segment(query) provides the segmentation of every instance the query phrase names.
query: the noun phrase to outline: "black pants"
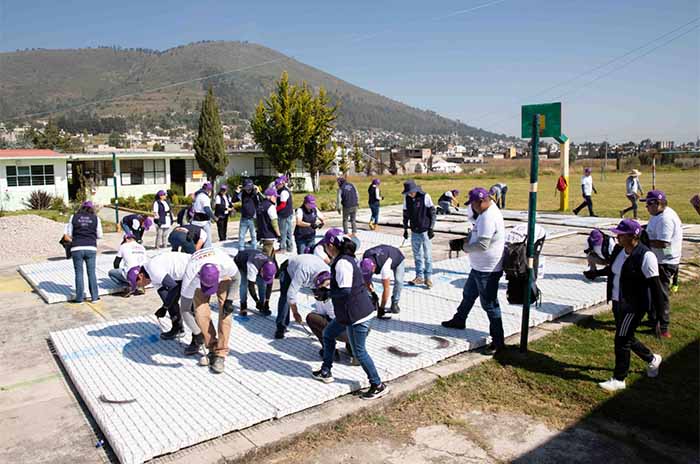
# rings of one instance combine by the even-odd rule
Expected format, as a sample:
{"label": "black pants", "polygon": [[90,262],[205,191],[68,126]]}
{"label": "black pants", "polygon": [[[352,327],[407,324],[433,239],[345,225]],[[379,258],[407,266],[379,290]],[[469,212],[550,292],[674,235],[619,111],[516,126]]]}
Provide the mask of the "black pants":
{"label": "black pants", "polygon": [[[662,302],[660,326],[662,332],[667,331],[670,323],[670,286],[671,282],[678,271],[678,265],[668,264],[659,264],[659,277],[662,293]],[[652,306],[648,318],[651,323],[656,324],[656,319],[657,309]]]}
{"label": "black pants", "polygon": [[634,219],[638,219],[638,210],[637,199],[636,195],[627,195],[627,199],[631,202],[631,206],[623,210],[621,215],[624,216],[627,212],[632,211],[633,211],[633,215]]}
{"label": "black pants", "polygon": [[218,233],[219,241],[223,241],[227,239],[227,231],[229,215],[225,215],[217,218],[217,229]]}
{"label": "black pants", "polygon": [[628,373],[630,364],[631,350],[647,364],[653,360],[653,353],[645,345],[635,338],[635,333],[636,329],[645,314],[641,311],[633,312],[623,312],[619,307],[618,302],[613,301],[613,311],[615,318],[616,329],[614,345],[615,347],[615,359],[614,378],[620,381],[624,381]]}
{"label": "black pants", "polygon": [[506,208],[506,197],[508,189],[508,187],[507,186],[502,188],[501,193],[500,201],[500,205],[496,205],[502,210]]}
{"label": "black pants", "polygon": [[585,207],[587,206],[589,214],[589,216],[593,216],[594,214],[592,204],[592,199],[590,195],[583,195],[584,201],[572,211],[576,214]]}
{"label": "black pants", "polygon": [[[170,317],[173,321],[180,319],[180,310],[179,303],[181,287],[181,282],[178,282],[177,286],[173,289],[174,295],[170,295],[173,299],[172,303],[167,307],[168,313]],[[160,287],[157,292],[163,303],[165,306],[169,290],[164,287]]]}

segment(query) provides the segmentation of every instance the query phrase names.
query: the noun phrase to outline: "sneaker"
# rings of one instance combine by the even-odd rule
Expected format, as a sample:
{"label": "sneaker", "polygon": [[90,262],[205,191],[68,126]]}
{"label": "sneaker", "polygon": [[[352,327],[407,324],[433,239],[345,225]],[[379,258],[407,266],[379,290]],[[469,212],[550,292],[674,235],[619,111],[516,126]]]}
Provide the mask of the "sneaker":
{"label": "sneaker", "polygon": [[286,329],[283,327],[277,327],[274,336],[275,339],[283,339],[285,336]]}
{"label": "sneaker", "polygon": [[453,318],[453,319],[446,321],[444,321],[440,324],[444,327],[456,329],[464,329],[466,328],[466,324]]}
{"label": "sneaker", "polygon": [[219,374],[224,372],[225,366],[225,358],[221,356],[213,356],[213,361],[214,362],[210,363],[210,370],[214,373]]}
{"label": "sneaker", "polygon": [[189,345],[185,347],[184,354],[188,356],[193,355],[199,353],[203,345],[204,338],[202,333],[196,335],[192,335],[192,339]]}
{"label": "sneaker", "polygon": [[145,294],[145,290],[142,288],[138,288],[132,292],[134,294],[132,295],[138,296],[143,295]]}
{"label": "sneaker", "polygon": [[213,359],[215,356],[213,352],[210,352],[200,358],[198,362],[199,367],[200,366],[208,366],[213,363]]}
{"label": "sneaker", "polygon": [[673,293],[677,293],[679,289],[679,285],[673,285],[670,287],[670,291]]}
{"label": "sneaker", "polygon": [[259,310],[260,314],[264,315],[265,316],[270,316],[272,313],[270,309],[269,308],[269,301],[265,301],[267,302],[264,302],[261,309]]}
{"label": "sneaker", "polygon": [[672,337],[671,333],[667,330],[661,332],[660,336],[663,338],[671,339]]}
{"label": "sneaker", "polygon": [[608,381],[602,382],[598,384],[601,388],[607,391],[612,392],[625,389],[626,387],[625,381],[620,381],[614,378],[610,378]]}
{"label": "sneaker", "polygon": [[[123,298],[127,298],[131,297],[132,293],[131,290],[127,290],[123,292],[119,295]],[[164,317],[162,316],[157,316],[160,317]],[[166,310],[167,312],[167,307]]]}
{"label": "sneaker", "polygon": [[315,379],[324,383],[331,383],[335,380],[334,379],[330,371],[325,371],[322,369],[317,370],[312,372],[312,377]]}
{"label": "sneaker", "polygon": [[384,320],[391,319],[391,313],[386,311],[385,308],[381,307],[379,307],[377,313],[377,317]]}
{"label": "sneaker", "polygon": [[620,210],[619,212],[620,218],[624,218],[624,214],[625,214],[624,210]]}
{"label": "sneaker", "polygon": [[239,314],[240,316],[245,317],[248,315],[247,308],[247,303],[241,303],[240,305]]}
{"label": "sneaker", "polygon": [[400,312],[400,308],[397,302],[393,302],[395,303],[392,303],[390,311],[394,314],[399,314]]}
{"label": "sneaker", "polygon": [[503,346],[499,346],[492,342],[487,346],[486,346],[482,352],[482,354],[490,356],[492,356],[496,354],[503,349]]}
{"label": "sneaker", "polygon": [[659,371],[659,367],[662,361],[662,357],[658,354],[654,354],[652,361],[648,364],[647,369],[647,377],[654,378],[658,376]]}
{"label": "sneaker", "polygon": [[407,283],[410,285],[423,285],[424,283],[424,281],[422,277],[415,277],[415,278]]}
{"label": "sneaker", "polygon": [[432,280],[430,279],[425,279],[425,285],[427,289],[431,289],[433,286]]}
{"label": "sneaker", "polygon": [[371,385],[369,389],[365,392],[360,395],[363,400],[372,400],[380,398],[385,395],[389,392],[389,388],[386,384],[382,383],[378,385]]}
{"label": "sneaker", "polygon": [[184,333],[182,322],[180,319],[172,320],[172,328],[168,332],[164,332],[160,334],[160,338],[164,340],[170,340],[175,338]]}
{"label": "sneaker", "polygon": [[579,210],[575,209],[571,211],[576,215],[578,215]]}

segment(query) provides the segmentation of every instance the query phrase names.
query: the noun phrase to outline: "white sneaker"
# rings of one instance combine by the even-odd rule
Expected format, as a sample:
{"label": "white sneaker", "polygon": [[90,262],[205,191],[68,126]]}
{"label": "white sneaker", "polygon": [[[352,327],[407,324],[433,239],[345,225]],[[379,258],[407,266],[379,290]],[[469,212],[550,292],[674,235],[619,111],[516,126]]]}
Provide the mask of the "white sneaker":
{"label": "white sneaker", "polygon": [[607,381],[597,384],[603,389],[607,391],[612,392],[625,389],[626,387],[625,381],[620,381],[614,378],[612,378]]}
{"label": "white sneaker", "polygon": [[658,354],[654,354],[652,361],[648,364],[647,369],[647,376],[651,378],[657,377],[659,372],[659,367],[662,361],[662,357]]}

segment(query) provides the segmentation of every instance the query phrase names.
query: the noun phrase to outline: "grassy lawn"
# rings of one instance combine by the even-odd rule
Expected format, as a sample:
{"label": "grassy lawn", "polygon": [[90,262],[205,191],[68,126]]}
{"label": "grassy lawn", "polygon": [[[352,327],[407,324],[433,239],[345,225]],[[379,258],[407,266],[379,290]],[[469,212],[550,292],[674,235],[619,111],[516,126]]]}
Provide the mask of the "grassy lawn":
{"label": "grassy lawn", "polygon": [[[383,205],[398,204],[402,202],[401,191],[403,182],[412,177],[430,194],[435,202],[442,193],[449,189],[459,189],[461,204],[470,189],[479,186],[487,188],[497,182],[505,182],[509,188],[507,199],[507,209],[527,209],[529,185],[529,166],[526,160],[514,160],[506,164],[486,165],[482,167],[488,172],[480,175],[462,174],[445,175],[447,174],[380,176],[382,193],[385,198]],[[656,187],[666,192],[669,198],[669,204],[679,215],[683,222],[700,222],[700,218],[689,203],[691,196],[700,190],[700,169],[691,169],[665,168],[657,168]],[[628,207],[629,203],[625,196],[625,181],[628,169],[618,173],[614,171],[614,162],[610,162],[610,171],[606,173],[606,179],[602,181],[600,169],[594,169],[593,179],[598,194],[593,196],[594,211],[601,216],[618,217],[621,209]],[[538,211],[559,211],[559,196],[554,194],[556,182],[559,176],[558,162],[543,162],[540,167],[538,206]],[[571,169],[570,180],[570,209],[574,208],[581,202],[580,187],[580,178],[584,165],[578,163]],[[321,190],[318,195],[321,204],[335,203],[336,187],[335,178],[324,176],[322,180]],[[363,176],[349,178],[356,186],[360,194],[360,205],[365,206],[370,178]],[[640,169],[643,173],[640,179],[645,192],[651,188],[651,172],[650,167],[645,166]],[[648,215],[642,204],[639,210],[640,218],[647,219]],[[587,209],[579,214],[587,215]]]}
{"label": "grassy lawn", "polygon": [[[53,210],[18,210],[16,211],[6,211],[2,214],[6,216],[34,215],[62,223],[67,223],[70,213],[62,215],[60,212]],[[116,223],[102,220],[103,232],[117,232]]]}
{"label": "grassy lawn", "polygon": [[648,447],[645,441],[628,432],[638,428],[659,440],[665,437],[686,443],[690,447],[698,447],[699,335],[697,322],[700,311],[697,303],[700,292],[697,282],[685,282],[678,293],[672,296],[672,339],[659,341],[646,329],[640,330],[639,338],[653,350],[664,357],[659,378],[646,379],[644,363],[633,355],[631,373],[627,380],[628,388],[612,396],[599,388],[596,383],[611,378],[614,361],[613,345],[614,319],[609,311],[531,343],[528,355],[523,357],[514,349],[464,372],[441,379],[429,389],[411,394],[381,409],[377,408],[345,418],[332,426],[308,433],[287,445],[262,453],[263,462],[293,462],[295,457],[307,457],[312,450],[319,450],[350,439],[393,440],[409,440],[412,432],[418,427],[436,424],[462,428],[461,414],[474,409],[495,412],[524,413],[553,426],[563,428],[577,424],[595,428],[601,422],[615,421],[625,432],[617,438],[643,450]]}

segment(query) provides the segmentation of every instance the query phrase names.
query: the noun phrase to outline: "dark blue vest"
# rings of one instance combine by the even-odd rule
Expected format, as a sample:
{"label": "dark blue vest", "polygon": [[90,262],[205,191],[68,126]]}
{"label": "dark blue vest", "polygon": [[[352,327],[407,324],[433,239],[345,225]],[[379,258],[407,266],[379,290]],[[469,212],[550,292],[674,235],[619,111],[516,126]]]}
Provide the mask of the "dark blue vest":
{"label": "dark blue vest", "polygon": [[284,187],[278,191],[278,196],[281,192],[286,191],[289,193],[289,197],[284,208],[277,212],[280,218],[286,218],[292,215],[294,211],[293,207],[292,194],[290,190],[286,187]]}
{"label": "dark blue vest", "polygon": [[398,248],[388,245],[379,245],[365,251],[362,258],[370,258],[374,260],[376,264],[376,266],[374,274],[380,274],[381,270],[388,258],[392,259],[391,269],[395,272],[396,268],[403,262],[405,258],[402,252]]}
{"label": "dark blue vest", "polygon": [[[139,240],[143,232],[143,225],[139,218],[139,214],[131,214],[124,217],[121,221],[122,225],[127,225],[131,229],[134,234]],[[132,224],[135,218],[139,223],[138,229],[134,230]]]}
{"label": "dark blue vest", "polygon": [[345,298],[332,298],[336,319],[342,325],[350,325],[368,316],[375,310],[369,294],[367,290],[360,270],[356,261],[353,257],[345,255],[341,255],[334,260],[331,266],[331,292],[336,291],[339,289],[336,277],[336,265],[339,261],[344,260],[350,263],[353,268],[353,277],[350,297]]}
{"label": "dark blue vest", "polygon": [[422,233],[429,230],[431,222],[431,217],[429,209],[425,205],[425,192],[418,192],[414,198],[412,198],[408,195],[405,196],[407,211],[410,222],[411,231],[418,233]]}
{"label": "dark blue vest", "polygon": [[[311,227],[295,227],[294,232],[294,236],[296,240],[307,240],[315,238],[315,230]],[[312,209],[310,212],[303,206],[301,207],[302,215],[302,221],[311,224],[315,224],[318,216],[317,215],[316,209]]]}
{"label": "dark blue vest", "polygon": [[357,207],[359,203],[357,192],[353,184],[346,181],[340,186],[341,192],[341,203],[344,208]]}
{"label": "dark blue vest", "polygon": [[369,197],[368,202],[369,205],[379,204],[380,202],[376,195],[377,187],[376,185],[371,184],[368,189],[368,193]]}
{"label": "dark blue vest", "polygon": [[166,215],[170,217],[170,223],[172,224],[173,220],[172,213],[172,207],[168,201],[169,209],[166,213],[165,207],[162,202],[157,199],[155,201],[158,207],[158,216],[159,224],[162,225],[166,223]]}
{"label": "dark blue vest", "polygon": [[73,231],[72,236],[71,248],[82,246],[97,247],[97,231],[98,219],[96,215],[81,213],[74,214],[71,222]]}
{"label": "dark blue vest", "polygon": [[452,202],[452,198],[450,198],[445,194],[447,193],[443,193],[440,197],[438,201],[438,203],[445,202],[451,203]]}
{"label": "dark blue vest", "polygon": [[[221,193],[218,193],[217,196],[220,197],[220,203],[215,205],[215,216],[228,216],[229,213],[225,210],[230,206],[232,202],[231,197],[227,194],[222,195]],[[226,205],[223,205],[225,201]]]}
{"label": "dark blue vest", "polygon": [[257,232],[258,238],[263,239],[272,239],[276,238],[275,232],[272,226],[272,219],[268,216],[267,210],[271,206],[275,205],[267,198],[260,203],[257,214]]}
{"label": "dark blue vest", "polygon": [[[651,292],[647,279],[642,272],[642,264],[645,253],[650,250],[644,245],[639,243],[625,261],[622,267],[620,278],[619,297],[620,308],[624,312],[648,312],[651,305]],[[623,247],[616,245],[611,255],[610,265],[609,269],[612,270],[612,265],[619,254],[625,251]],[[612,298],[613,276],[611,271],[607,283],[607,298],[609,302]]]}
{"label": "dark blue vest", "polygon": [[241,203],[241,217],[247,219],[251,219],[256,217],[256,212],[260,202],[258,194],[254,190],[249,193],[244,190],[240,192],[239,196]]}
{"label": "dark blue vest", "polygon": [[270,257],[263,253],[262,251],[253,249],[246,249],[239,252],[234,258],[234,261],[241,272],[245,272],[247,268],[247,263],[252,263],[256,268],[259,273],[264,264],[271,261]]}

